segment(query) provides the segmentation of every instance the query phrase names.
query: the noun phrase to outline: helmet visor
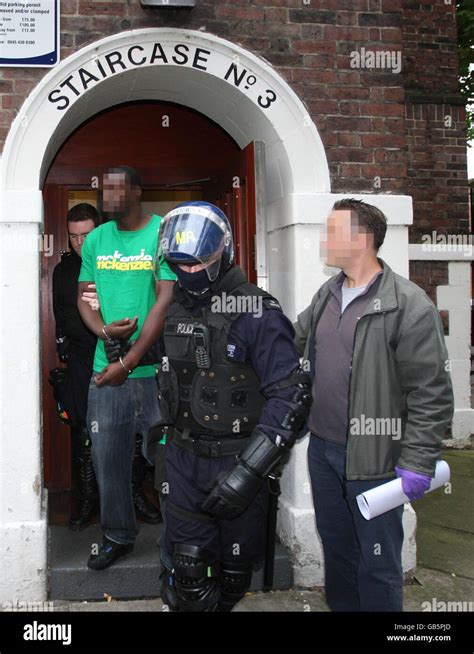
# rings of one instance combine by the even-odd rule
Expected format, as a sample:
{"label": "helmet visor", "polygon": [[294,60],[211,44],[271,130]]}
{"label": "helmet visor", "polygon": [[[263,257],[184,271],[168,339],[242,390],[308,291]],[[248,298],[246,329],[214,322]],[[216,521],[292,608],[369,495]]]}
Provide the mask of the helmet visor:
{"label": "helmet visor", "polygon": [[159,235],[158,246],[154,264],[155,278],[160,281],[160,268],[164,261],[175,265],[190,266],[200,265],[204,267],[210,281],[214,281],[218,276],[221,258],[224,250],[231,240],[231,234],[225,222],[215,213],[204,207],[194,206],[175,208],[166,215],[161,224]]}

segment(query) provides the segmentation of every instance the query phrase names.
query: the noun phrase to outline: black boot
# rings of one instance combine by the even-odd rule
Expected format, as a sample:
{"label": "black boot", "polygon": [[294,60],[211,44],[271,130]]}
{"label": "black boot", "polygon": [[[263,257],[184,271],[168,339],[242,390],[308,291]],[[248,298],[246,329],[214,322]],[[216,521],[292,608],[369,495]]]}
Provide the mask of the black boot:
{"label": "black boot", "polygon": [[162,580],[161,587],[161,596],[163,604],[168,606],[171,612],[175,612],[180,611],[175,586],[173,574],[171,570],[163,566],[160,576]]}
{"label": "black boot", "polygon": [[84,426],[73,431],[73,469],[75,492],[74,492],[77,503],[77,509],[71,517],[69,524],[70,528],[75,531],[84,529],[89,523],[91,519],[98,511],[98,492],[96,480],[92,462],[91,449],[91,444],[87,428]]}
{"label": "black boot", "polygon": [[137,518],[141,518],[145,522],[151,524],[157,524],[162,522],[161,512],[145,495],[142,488],[146,472],[146,463],[141,453],[142,439],[137,435],[135,450],[132,468],[132,491],[133,501]]}
{"label": "black boot", "polygon": [[218,606],[218,612],[230,612],[237,603],[243,598],[250,587],[252,578],[253,564],[246,562],[239,563],[227,561],[228,562],[221,562],[220,579],[220,596]]}

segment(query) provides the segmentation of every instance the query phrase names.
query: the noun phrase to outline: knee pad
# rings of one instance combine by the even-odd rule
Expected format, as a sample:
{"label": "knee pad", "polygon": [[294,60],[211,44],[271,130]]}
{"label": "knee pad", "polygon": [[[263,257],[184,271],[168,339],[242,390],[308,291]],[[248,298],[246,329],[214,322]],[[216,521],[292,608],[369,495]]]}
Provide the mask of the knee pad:
{"label": "knee pad", "polygon": [[207,551],[197,546],[177,543],[174,547],[173,556],[173,574],[178,605],[181,610],[197,612],[206,611],[216,611],[219,597],[219,583],[217,563],[212,555]]}
{"label": "knee pad", "polygon": [[220,567],[220,592],[219,611],[230,611],[235,604],[242,599],[250,587],[252,578],[253,564],[248,562],[239,562],[223,561]]}

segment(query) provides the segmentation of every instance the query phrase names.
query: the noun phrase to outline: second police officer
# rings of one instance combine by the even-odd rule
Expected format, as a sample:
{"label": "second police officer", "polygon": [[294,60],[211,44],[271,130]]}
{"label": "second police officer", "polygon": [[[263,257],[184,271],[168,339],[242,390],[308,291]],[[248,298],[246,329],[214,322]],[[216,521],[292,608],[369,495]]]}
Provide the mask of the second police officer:
{"label": "second police officer", "polygon": [[171,610],[194,611],[230,611],[250,588],[253,565],[263,560],[268,499],[267,477],[273,473],[278,475],[307,418],[311,402],[309,379],[300,368],[298,355],[293,344],[293,328],[276,299],[247,280],[241,268],[235,264],[231,227],[225,214],[214,204],[194,200],[178,206],[165,216],[160,227],[158,262],[162,256],[178,278],[165,322],[163,337],[166,356],[159,373],[159,384],[168,412],[169,429],[165,451],[166,494],[162,494],[165,527],[161,542],[161,556],[164,572],[162,597]]}

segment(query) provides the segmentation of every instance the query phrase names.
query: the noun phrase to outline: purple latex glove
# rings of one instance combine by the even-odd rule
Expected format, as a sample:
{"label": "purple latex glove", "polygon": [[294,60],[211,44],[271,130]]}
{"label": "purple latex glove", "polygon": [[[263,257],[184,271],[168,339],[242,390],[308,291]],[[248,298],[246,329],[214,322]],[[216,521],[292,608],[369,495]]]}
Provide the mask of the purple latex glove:
{"label": "purple latex glove", "polygon": [[430,476],[417,472],[396,466],[395,469],[397,476],[401,478],[402,482],[402,489],[405,495],[412,501],[423,497],[430,485],[432,479]]}

